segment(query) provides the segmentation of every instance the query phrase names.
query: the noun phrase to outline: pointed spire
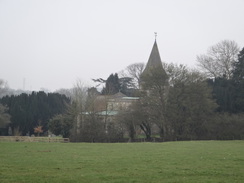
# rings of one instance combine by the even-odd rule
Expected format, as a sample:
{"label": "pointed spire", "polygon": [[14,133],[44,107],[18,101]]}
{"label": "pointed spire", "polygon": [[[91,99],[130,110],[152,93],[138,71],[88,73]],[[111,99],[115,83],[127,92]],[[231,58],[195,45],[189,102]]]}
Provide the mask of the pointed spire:
{"label": "pointed spire", "polygon": [[157,34],[155,32],[155,41],[153,45],[153,47],[150,54],[148,61],[144,70],[141,75],[141,80],[145,76],[149,74],[150,75],[151,75],[153,71],[154,72],[156,71],[162,73],[163,76],[167,76],[167,75],[163,67],[160,55],[157,44],[156,38]]}
{"label": "pointed spire", "polygon": [[157,44],[156,40],[156,36],[155,38],[155,41],[149,57],[145,70],[151,69],[154,68],[162,67],[162,64],[160,55]]}
{"label": "pointed spire", "polygon": [[[146,66],[140,77],[140,89],[147,90],[151,90],[152,86],[158,86],[159,83],[161,87],[163,84],[164,86],[164,87],[168,85],[168,78],[167,74],[164,69],[162,63],[159,52],[156,39],[157,33],[155,33],[155,41],[152,49]],[[155,84],[157,85],[154,85]]]}

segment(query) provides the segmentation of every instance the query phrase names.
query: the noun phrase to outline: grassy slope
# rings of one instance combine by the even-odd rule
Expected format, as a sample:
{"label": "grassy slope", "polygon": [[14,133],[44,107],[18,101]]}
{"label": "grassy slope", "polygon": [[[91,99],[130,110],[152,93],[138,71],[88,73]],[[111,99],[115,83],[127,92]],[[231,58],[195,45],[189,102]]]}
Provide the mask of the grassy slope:
{"label": "grassy slope", "polygon": [[73,143],[62,144],[60,143],[0,143],[0,183],[11,182],[25,183],[42,182],[105,182],[165,182],[215,182],[242,182],[244,179],[244,141],[191,141],[187,142],[148,143],[99,144]]}

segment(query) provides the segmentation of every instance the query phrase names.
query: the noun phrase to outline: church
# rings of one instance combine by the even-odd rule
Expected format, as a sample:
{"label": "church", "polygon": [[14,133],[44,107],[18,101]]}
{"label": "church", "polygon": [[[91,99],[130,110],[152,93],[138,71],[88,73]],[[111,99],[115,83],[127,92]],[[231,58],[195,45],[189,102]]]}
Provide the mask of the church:
{"label": "church", "polygon": [[[109,121],[112,121],[113,116],[115,116],[122,110],[127,110],[132,104],[140,99],[140,97],[129,97],[124,94],[120,92],[117,93],[113,95],[98,95],[95,100],[94,103],[94,110],[97,114],[101,116],[105,116],[109,118]],[[163,78],[167,78],[167,75],[163,67],[158,47],[157,42],[155,37],[155,40],[148,60],[146,66],[141,75],[140,81],[139,86],[140,84],[140,89],[138,90],[150,90],[150,83],[151,83],[150,79],[152,76],[153,78],[155,73],[159,73],[159,76]]]}
{"label": "church", "polygon": [[155,41],[153,45],[153,47],[150,54],[148,61],[144,70],[141,75],[142,78],[143,76],[153,74],[151,73],[155,71],[153,70],[160,70],[161,72],[166,74],[165,69],[164,71],[160,55],[157,44],[156,39],[155,40]]}

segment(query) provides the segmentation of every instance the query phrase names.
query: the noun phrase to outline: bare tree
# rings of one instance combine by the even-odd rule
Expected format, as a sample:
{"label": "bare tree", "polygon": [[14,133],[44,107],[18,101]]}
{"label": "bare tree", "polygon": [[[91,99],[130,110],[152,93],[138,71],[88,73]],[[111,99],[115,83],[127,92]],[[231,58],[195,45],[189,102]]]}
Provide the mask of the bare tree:
{"label": "bare tree", "polygon": [[171,82],[166,109],[166,119],[168,120],[169,130],[169,134],[171,139],[200,139],[204,137],[205,131],[207,128],[207,123],[210,119],[212,117],[213,113],[217,106],[215,102],[212,97],[212,92],[207,83],[206,78],[203,74],[198,71],[189,69],[187,67],[174,65],[174,67],[169,75]]}
{"label": "bare tree", "polygon": [[207,79],[206,75],[204,73],[200,73],[200,72],[194,69],[190,69],[185,65],[179,64],[181,65],[171,63],[169,64],[164,63],[164,68],[167,74],[168,78],[169,85],[172,87],[178,83],[184,83],[186,84],[192,81],[192,80],[199,81],[203,81]]}
{"label": "bare tree", "polygon": [[141,73],[143,72],[145,65],[144,63],[136,63],[132,64],[126,67],[126,69],[121,72],[120,75],[123,77],[128,77],[133,78],[134,87],[138,89],[139,89],[140,85],[139,87]]}
{"label": "bare tree", "polygon": [[0,98],[8,94],[9,88],[7,82],[1,79],[0,80]]}
{"label": "bare tree", "polygon": [[72,117],[75,122],[74,127],[75,134],[72,134],[77,137],[80,135],[80,131],[82,127],[82,114],[85,110],[85,106],[87,95],[87,87],[85,87],[81,80],[77,80],[77,81],[72,89],[71,94],[71,104],[68,110],[68,115]]}
{"label": "bare tree", "polygon": [[[116,117],[117,122],[120,124],[125,134],[128,134],[129,138],[129,142],[133,142],[135,140],[137,133],[140,128],[140,124],[141,126],[143,122],[144,119],[145,121],[145,116],[141,116],[144,114],[141,111],[141,106],[139,106],[139,101],[135,101],[128,109],[120,110],[117,116]],[[148,135],[151,136],[151,135],[152,134]],[[146,135],[146,132],[145,133]]]}
{"label": "bare tree", "polygon": [[232,76],[233,63],[237,60],[237,56],[239,52],[239,47],[235,41],[225,40],[224,40],[212,46],[208,49],[207,54],[198,55],[197,58],[198,65],[203,71],[203,72],[207,74],[207,76],[216,78],[224,76],[228,79]]}
{"label": "bare tree", "polygon": [[10,115],[7,113],[6,112],[8,108],[4,106],[1,104],[0,105],[0,128],[4,128],[11,122],[10,119]]}
{"label": "bare tree", "polygon": [[[168,98],[169,85],[168,81],[168,77],[165,70],[161,67],[156,67],[158,68],[154,68],[148,72],[147,72],[142,75],[142,88],[143,90],[141,91],[142,95],[140,99],[141,104],[146,108],[144,113],[148,113],[148,120],[157,125],[160,131],[160,135],[164,140],[168,138],[168,132],[166,114],[166,106]],[[145,128],[144,129],[142,128],[143,132]]]}
{"label": "bare tree", "polygon": [[181,81],[185,80],[186,77],[185,77],[187,73],[187,67],[185,65],[179,64],[181,65],[170,63],[171,64],[163,63],[163,66],[168,76],[168,81],[170,86],[174,86],[177,81]]}
{"label": "bare tree", "polygon": [[69,98],[73,97],[72,96],[72,93],[73,89],[72,88],[70,89],[61,88],[55,91],[55,93],[58,93],[64,95]]}

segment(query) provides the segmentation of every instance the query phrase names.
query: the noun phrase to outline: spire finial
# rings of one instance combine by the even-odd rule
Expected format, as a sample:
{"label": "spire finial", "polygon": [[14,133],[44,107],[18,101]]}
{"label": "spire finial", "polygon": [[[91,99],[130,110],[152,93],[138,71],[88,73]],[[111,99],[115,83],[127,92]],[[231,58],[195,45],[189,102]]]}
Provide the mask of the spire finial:
{"label": "spire finial", "polygon": [[154,32],[155,36],[155,41],[157,37],[157,32]]}

